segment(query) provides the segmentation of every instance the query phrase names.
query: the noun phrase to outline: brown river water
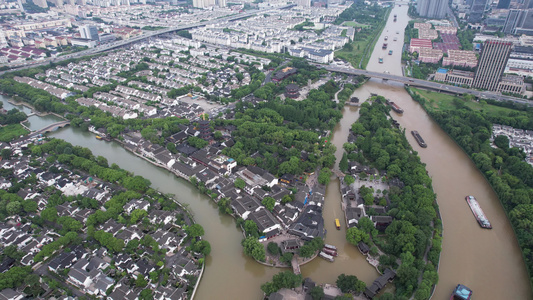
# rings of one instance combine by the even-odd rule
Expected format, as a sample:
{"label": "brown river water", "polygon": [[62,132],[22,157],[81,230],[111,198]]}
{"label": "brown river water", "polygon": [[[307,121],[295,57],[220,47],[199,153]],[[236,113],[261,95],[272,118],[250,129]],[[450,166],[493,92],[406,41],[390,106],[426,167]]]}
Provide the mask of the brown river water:
{"label": "brown river water", "polygon": [[[410,98],[401,85],[372,79],[356,91],[354,95],[364,100],[372,93],[380,94],[396,102],[406,112],[401,116],[391,113],[406,130],[408,140],[421,157],[432,179],[443,220],[443,244],[439,272],[440,280],[433,299],[446,300],[457,283],[462,283],[474,290],[474,299],[533,299],[527,272],[515,237],[509,222],[494,192],[463,151],[433,122],[419,105]],[[205,238],[212,244],[212,251],[206,262],[207,266],[195,299],[260,299],[262,295],[259,285],[271,279],[273,275],[281,270],[260,265],[244,255],[240,244],[242,234],[231,217],[219,214],[216,205],[185,181],[131,154],[116,144],[96,140],[93,134],[69,127],[54,132],[50,135],[90,149],[97,155],[101,155],[125,169],[149,179],[154,187],[162,192],[174,194],[179,201],[188,205],[195,218],[205,229]],[[338,180],[333,179],[327,187],[324,215],[327,232],[326,243],[337,245],[340,256],[332,263],[318,258],[301,267],[303,276],[308,276],[319,283],[334,283],[339,273],[352,274],[369,284],[378,276],[377,272],[354,247],[345,241],[345,230],[335,230],[334,219],[339,218],[343,223]],[[400,60],[404,29],[407,23],[407,4],[396,6],[391,13],[387,25],[377,43],[367,69],[374,71],[386,71],[396,74],[401,74]],[[358,119],[358,108],[345,106],[342,119],[334,131],[332,142],[337,148],[337,163],[342,156],[342,146],[346,141],[350,125]],[[482,229],[477,223],[464,199],[465,195],[475,195],[493,226],[492,230]],[[429,146],[425,149],[420,148],[411,135],[410,130],[418,130]],[[381,48],[385,34],[389,37],[389,48],[394,50],[393,56]],[[398,22],[392,22],[393,14],[398,14]],[[383,65],[377,62],[380,56],[385,57]],[[398,37],[398,42],[390,41],[394,35]],[[37,118],[33,123],[40,127]]]}

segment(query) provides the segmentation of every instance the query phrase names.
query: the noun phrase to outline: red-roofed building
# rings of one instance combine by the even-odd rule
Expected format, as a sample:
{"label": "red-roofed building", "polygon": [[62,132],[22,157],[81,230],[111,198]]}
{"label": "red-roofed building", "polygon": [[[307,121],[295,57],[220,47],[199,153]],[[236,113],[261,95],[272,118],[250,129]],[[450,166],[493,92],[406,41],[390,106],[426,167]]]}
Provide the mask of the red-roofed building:
{"label": "red-roofed building", "polygon": [[431,40],[427,39],[418,39],[412,38],[410,42],[410,47],[409,49],[410,53],[416,52],[420,52],[420,48],[427,48],[432,49],[432,44]]}

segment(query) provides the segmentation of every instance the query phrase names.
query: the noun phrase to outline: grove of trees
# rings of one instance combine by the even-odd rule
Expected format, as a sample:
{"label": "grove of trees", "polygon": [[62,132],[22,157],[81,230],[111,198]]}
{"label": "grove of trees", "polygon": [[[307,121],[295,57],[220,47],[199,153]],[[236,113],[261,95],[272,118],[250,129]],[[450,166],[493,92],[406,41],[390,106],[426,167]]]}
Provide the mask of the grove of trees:
{"label": "grove of trees", "polygon": [[[361,105],[359,120],[352,125],[352,131],[358,137],[353,145],[343,145],[348,151],[348,159],[383,170],[387,171],[387,180],[400,180],[406,186],[401,189],[393,186],[387,194],[391,203],[387,215],[393,216],[393,221],[385,230],[385,236],[379,234],[368,218],[361,218],[359,226],[347,230],[346,237],[349,242],[355,245],[361,241],[368,243],[375,243],[386,255],[380,256],[380,268],[390,267],[397,270],[396,289],[396,295],[404,297],[409,297],[419,289],[425,290],[435,284],[438,277],[435,268],[437,264],[440,250],[440,221],[437,216],[436,196],[432,189],[430,177],[426,173],[425,167],[407,141],[403,132],[392,126],[392,122],[388,116],[390,109],[385,103],[385,98],[378,96]],[[373,204],[372,188],[361,188],[360,192],[366,204]],[[424,253],[429,245],[431,256],[429,261],[424,261]],[[422,283],[418,285],[418,276],[423,275]]]}

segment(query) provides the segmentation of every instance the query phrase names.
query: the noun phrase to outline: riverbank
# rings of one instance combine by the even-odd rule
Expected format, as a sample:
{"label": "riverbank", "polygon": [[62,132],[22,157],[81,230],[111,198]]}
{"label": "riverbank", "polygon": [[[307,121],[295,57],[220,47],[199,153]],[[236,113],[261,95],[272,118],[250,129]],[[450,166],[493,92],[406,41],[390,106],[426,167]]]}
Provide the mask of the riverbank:
{"label": "riverbank", "polygon": [[41,117],[46,117],[44,116],[52,115],[66,121],[67,120],[65,117],[53,112],[40,112],[35,109],[32,105],[26,102],[20,97],[19,97],[15,95],[7,101],[9,102],[9,103],[16,106],[24,106],[30,109],[31,109],[32,113],[27,117],[32,117],[30,116],[35,115]]}
{"label": "riverbank", "polygon": [[[410,88],[406,88],[407,92],[410,94],[414,101],[418,102],[432,120],[440,126],[448,136],[467,156],[473,165],[475,165],[491,189],[498,197],[498,201],[505,215],[511,226],[516,241],[520,246],[521,255],[527,269],[529,277],[532,278],[532,271],[533,267],[527,264],[530,260],[526,254],[530,249],[530,240],[520,240],[518,236],[522,236],[528,232],[524,232],[524,228],[519,227],[519,220],[513,221],[512,215],[515,215],[516,209],[516,198],[513,200],[509,199],[509,194],[515,195],[516,188],[505,189],[505,193],[502,189],[502,185],[505,184],[505,180],[496,180],[504,175],[518,176],[516,174],[512,174],[509,169],[500,166],[498,173],[488,172],[495,167],[492,162],[490,166],[486,165],[481,165],[478,157],[487,151],[481,150],[476,151],[471,148],[467,149],[463,143],[461,143],[457,136],[452,136],[448,130],[444,130],[443,126],[448,125],[446,120],[441,116],[437,120],[435,108],[428,108],[428,102],[422,99],[422,96],[414,92]],[[448,107],[446,112],[451,113],[459,111],[459,108]],[[495,177],[496,173],[500,176]],[[526,169],[521,172],[527,172]],[[490,178],[487,174],[491,174]],[[475,134],[474,129],[472,133]],[[524,219],[526,216],[522,216]]]}
{"label": "riverbank", "polygon": [[[386,10],[382,19],[378,24],[374,24],[375,27],[371,29],[365,28],[361,28],[361,31],[356,33],[351,43],[344,46],[344,48],[335,52],[335,57],[342,59],[350,63],[354,68],[365,69],[375,46],[381,33],[385,27],[391,11],[391,8],[379,8],[385,10]],[[375,10],[368,14],[376,14]]]}

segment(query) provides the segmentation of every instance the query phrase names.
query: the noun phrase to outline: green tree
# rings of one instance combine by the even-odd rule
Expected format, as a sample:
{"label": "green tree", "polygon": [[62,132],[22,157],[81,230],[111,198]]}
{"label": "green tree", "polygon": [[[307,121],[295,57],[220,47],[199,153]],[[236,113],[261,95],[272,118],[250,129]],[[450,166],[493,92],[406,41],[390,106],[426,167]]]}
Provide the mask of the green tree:
{"label": "green tree", "polygon": [[284,204],[291,202],[293,200],[290,195],[284,195],[282,199],[281,203]]}
{"label": "green tree", "polygon": [[188,236],[193,237],[193,238],[202,236],[206,233],[205,232],[203,228],[200,224],[194,224],[189,226],[188,225],[185,229],[185,233],[186,232]]}
{"label": "green tree", "polygon": [[243,189],[246,185],[245,181],[242,179],[240,178],[236,178],[234,182],[234,186],[239,189]]}
{"label": "green tree", "polygon": [[324,292],[322,287],[318,286],[314,286],[309,292],[310,297],[311,296],[313,300],[320,300],[324,296]]}
{"label": "green tree", "polygon": [[327,168],[323,168],[320,172],[320,173],[318,177],[318,182],[321,184],[326,185],[329,183],[330,179],[330,178],[332,174],[331,170]]}
{"label": "green tree", "polygon": [[142,274],[138,274],[137,277],[137,279],[135,281],[135,286],[139,288],[143,288],[147,286],[148,282]]}
{"label": "green tree", "polygon": [[260,233],[258,229],[257,224],[252,220],[246,220],[243,225],[246,235],[249,236],[253,237],[258,238]]}
{"label": "green tree", "polygon": [[273,211],[274,207],[276,203],[276,200],[273,198],[268,196],[264,198],[261,203],[265,206],[265,208],[269,210],[269,211]]}
{"label": "green tree", "polygon": [[145,289],[141,291],[140,296],[140,300],[151,300],[153,299],[152,290],[148,289]]}
{"label": "green tree", "polygon": [[344,177],[344,180],[345,184],[350,185],[354,183],[355,181],[354,177],[349,175],[348,175]]}
{"label": "green tree", "polygon": [[192,248],[194,252],[201,253],[205,256],[207,256],[209,255],[211,251],[211,247],[209,242],[204,240],[203,240],[196,242]]}
{"label": "green tree", "polygon": [[20,202],[14,201],[15,202],[11,202],[6,205],[6,211],[10,216],[14,215],[18,215],[21,211],[22,209],[22,205]]}
{"label": "green tree", "polygon": [[145,210],[141,209],[136,209],[132,211],[130,218],[130,223],[133,224],[137,223],[140,220],[146,216],[147,216],[147,212]]}
{"label": "green tree", "polygon": [[342,172],[346,172],[347,171],[349,167],[347,153],[343,153],[342,159],[340,160],[339,164],[339,168]]}
{"label": "green tree", "polygon": [[355,227],[353,227],[348,229],[346,233],[346,237],[347,241],[353,245],[357,246],[360,241],[367,243],[369,242],[369,235],[363,231]]}
{"label": "green tree", "polygon": [[352,275],[351,275],[340,274],[337,279],[336,282],[337,287],[339,287],[343,293],[358,293],[364,291],[366,287],[366,284],[362,281],[360,281],[356,276]]}
{"label": "green tree", "polygon": [[264,247],[263,246],[256,238],[252,237],[248,237],[242,241],[242,244],[244,249],[244,253],[249,256],[250,256],[255,259],[261,261],[265,261],[266,256],[266,252]]}
{"label": "green tree", "polygon": [[269,242],[267,246],[267,249],[269,253],[275,256],[279,255],[280,253],[280,249],[277,243],[273,242]]}

